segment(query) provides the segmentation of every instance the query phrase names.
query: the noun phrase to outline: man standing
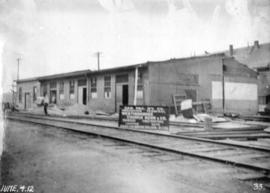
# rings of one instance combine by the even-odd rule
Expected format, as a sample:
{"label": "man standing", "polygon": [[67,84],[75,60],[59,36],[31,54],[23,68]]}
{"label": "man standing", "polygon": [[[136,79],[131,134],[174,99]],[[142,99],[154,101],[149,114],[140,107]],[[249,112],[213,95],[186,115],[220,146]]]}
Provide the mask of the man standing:
{"label": "man standing", "polygon": [[47,108],[48,108],[49,100],[47,94],[45,94],[44,101],[44,109],[45,115],[48,115]]}

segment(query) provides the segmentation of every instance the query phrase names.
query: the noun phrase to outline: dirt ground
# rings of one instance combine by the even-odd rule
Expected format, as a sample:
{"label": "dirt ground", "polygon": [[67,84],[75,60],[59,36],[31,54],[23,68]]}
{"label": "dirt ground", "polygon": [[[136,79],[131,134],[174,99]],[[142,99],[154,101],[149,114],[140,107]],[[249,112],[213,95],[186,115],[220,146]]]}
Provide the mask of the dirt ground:
{"label": "dirt ground", "polygon": [[123,144],[110,140],[50,127],[12,121],[8,121],[5,125],[5,130],[4,151],[1,160],[1,172],[2,180],[0,188],[4,185],[25,185],[34,187],[34,192],[47,193],[60,192],[71,193],[75,192],[108,193],[168,193],[172,192],[193,193],[244,193],[255,192],[251,183],[238,180],[236,176],[243,174],[254,173],[252,171],[207,161],[145,148],[128,144]]}

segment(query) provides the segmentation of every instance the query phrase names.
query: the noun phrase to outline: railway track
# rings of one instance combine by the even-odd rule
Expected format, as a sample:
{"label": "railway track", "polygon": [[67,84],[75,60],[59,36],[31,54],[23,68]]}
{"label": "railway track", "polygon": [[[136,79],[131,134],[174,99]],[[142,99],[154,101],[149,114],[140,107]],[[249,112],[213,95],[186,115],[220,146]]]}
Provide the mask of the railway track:
{"label": "railway track", "polygon": [[233,165],[239,167],[243,167],[264,172],[268,175],[270,172],[270,150],[256,147],[239,145],[192,137],[168,135],[164,134],[120,128],[106,125],[94,124],[71,119],[68,119],[56,117],[32,116],[20,114],[9,114],[6,118],[13,120],[28,122],[62,128],[85,133],[108,138],[120,141],[149,147],[162,150],[209,160]]}
{"label": "railway track", "polygon": [[[64,118],[68,118],[78,120],[93,120],[111,122],[118,122],[118,118],[114,117],[104,116],[101,115],[97,116],[83,116],[69,115],[64,117]],[[182,122],[174,121],[170,121],[169,125],[171,126],[180,127],[184,127],[201,128],[205,127],[205,124],[200,122],[196,123]],[[267,126],[263,126],[259,124],[254,123],[250,124],[250,122],[245,124],[249,125],[247,130],[247,128],[238,128],[240,129],[233,128],[234,131],[239,130],[239,131],[252,130],[256,130],[261,131]],[[30,112],[19,112],[22,114],[34,116],[36,116],[38,115]],[[58,115],[54,115],[54,117],[63,118],[63,116]],[[242,123],[243,125],[243,121],[235,121],[238,123]],[[213,124],[212,128],[216,129],[216,128],[215,124]],[[226,130],[231,130],[227,128]],[[44,115],[40,115],[38,116],[42,116]],[[234,119],[237,120],[239,119]],[[266,122],[265,124],[267,124]]]}
{"label": "railway track", "polygon": [[268,115],[257,115],[253,116],[240,116],[239,118],[250,121],[257,121],[270,122],[270,116]]}
{"label": "railway track", "polygon": [[[97,116],[83,116],[69,115],[64,117],[64,118],[68,118],[78,120],[91,120],[111,122],[118,122],[118,118],[114,117],[102,116],[103,115]],[[264,130],[268,125],[267,123],[263,124],[263,125],[254,123],[251,121],[252,124],[248,123],[243,123],[243,121],[236,121],[236,123],[238,123],[247,124],[247,128],[244,128],[242,127],[238,129],[236,128],[230,129],[226,128],[227,131],[231,131],[229,130],[235,131],[239,131],[243,132],[253,130],[260,131],[260,132]],[[170,127],[186,127],[199,128],[203,128],[205,127],[205,123],[198,122],[198,123],[181,122],[175,121],[170,121],[169,123]],[[36,114],[29,112],[19,112],[26,115],[36,116],[38,114]],[[213,129],[219,129],[220,127],[221,126],[217,127],[216,128],[215,123],[212,125]],[[63,116],[58,115],[54,115],[54,117],[63,118]],[[38,115],[41,116],[43,115]]]}
{"label": "railway track", "polygon": [[196,137],[211,139],[220,140],[218,139],[237,138],[255,139],[260,138],[269,138],[270,140],[270,134],[266,132],[263,130],[255,130],[247,129],[249,130],[232,131],[222,130],[214,131],[216,130],[209,131],[205,131],[197,132],[199,131],[187,132],[179,132],[176,134],[181,135]]}

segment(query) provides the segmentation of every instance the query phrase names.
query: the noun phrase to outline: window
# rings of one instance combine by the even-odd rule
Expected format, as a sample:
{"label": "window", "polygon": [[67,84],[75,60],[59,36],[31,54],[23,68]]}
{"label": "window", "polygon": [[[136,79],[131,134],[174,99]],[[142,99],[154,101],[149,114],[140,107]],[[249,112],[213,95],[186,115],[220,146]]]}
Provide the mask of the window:
{"label": "window", "polygon": [[104,96],[106,99],[111,98],[111,76],[105,76],[104,79]]}
{"label": "window", "polygon": [[50,89],[56,89],[56,82],[54,81],[52,82],[50,82]]}
{"label": "window", "polygon": [[19,103],[22,103],[22,88],[20,86],[19,91]]}
{"label": "window", "polygon": [[97,78],[95,77],[93,78],[91,78],[91,98],[97,98]]}
{"label": "window", "polygon": [[143,77],[141,72],[138,73],[138,77],[137,92],[137,99],[143,99]]}
{"label": "window", "polygon": [[74,80],[70,80],[69,83],[69,93],[70,99],[74,99],[75,97],[74,93],[75,81]]}
{"label": "window", "polygon": [[63,100],[64,98],[64,81],[60,81],[59,86],[59,94],[60,100]]}
{"label": "window", "polygon": [[264,96],[259,96],[258,99],[258,103],[261,104],[265,104],[263,105],[267,104],[266,101],[266,97]]}
{"label": "window", "polygon": [[37,87],[35,85],[33,88],[33,101],[35,102],[37,98]]}
{"label": "window", "polygon": [[143,99],[143,85],[138,85],[137,88],[137,99]]}
{"label": "window", "polygon": [[43,90],[43,96],[46,96],[47,92],[47,84],[45,84],[42,86]]}
{"label": "window", "polygon": [[129,79],[128,74],[123,74],[121,75],[117,75],[116,78],[116,83],[124,83],[128,82],[128,77]]}
{"label": "window", "polygon": [[86,86],[86,79],[79,79],[78,82],[78,86]]}
{"label": "window", "polygon": [[185,89],[186,96],[188,99],[192,99],[192,101],[197,101],[197,91],[194,89]]}

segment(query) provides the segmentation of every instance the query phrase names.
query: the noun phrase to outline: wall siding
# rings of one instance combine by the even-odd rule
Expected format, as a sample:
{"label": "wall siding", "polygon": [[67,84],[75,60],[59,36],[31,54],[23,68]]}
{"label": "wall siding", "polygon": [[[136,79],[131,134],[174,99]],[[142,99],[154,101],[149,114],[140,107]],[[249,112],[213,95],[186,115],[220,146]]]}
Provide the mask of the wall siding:
{"label": "wall siding", "polygon": [[22,100],[20,104],[19,101],[19,94],[17,94],[17,100],[16,98],[18,108],[20,109],[24,109],[25,107],[25,93],[29,93],[30,94],[31,102],[31,108],[35,107],[36,105],[34,100],[33,102],[33,87],[36,86],[37,88],[37,97],[41,96],[40,95],[40,83],[37,81],[30,81],[28,82],[24,82],[18,83],[18,88],[22,87]]}
{"label": "wall siding", "polygon": [[[172,95],[178,93],[178,90],[193,89],[197,91],[197,100],[211,99],[211,81],[217,77],[218,75],[222,73],[222,62],[220,57],[208,57],[204,58],[195,58],[183,60],[173,60],[166,62],[158,64],[152,64],[149,68],[149,72],[150,102],[151,105],[167,105],[172,106]],[[182,74],[194,76],[194,75],[198,77],[197,83],[193,81],[193,79],[184,78],[178,77],[182,75]],[[216,76],[212,76],[213,73]]]}

